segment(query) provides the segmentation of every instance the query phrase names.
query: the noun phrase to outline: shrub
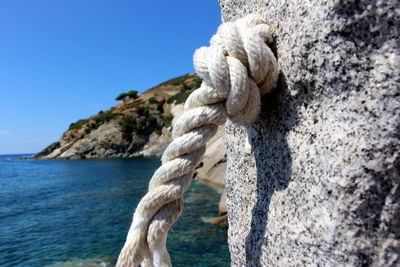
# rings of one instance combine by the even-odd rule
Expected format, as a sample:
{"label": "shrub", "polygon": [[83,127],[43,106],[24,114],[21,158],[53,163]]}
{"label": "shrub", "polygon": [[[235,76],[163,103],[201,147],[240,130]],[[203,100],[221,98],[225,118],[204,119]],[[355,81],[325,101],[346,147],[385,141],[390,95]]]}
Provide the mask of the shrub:
{"label": "shrub", "polygon": [[163,122],[164,122],[163,125],[164,127],[168,127],[171,126],[173,118],[173,115],[171,114],[167,115],[162,116]]}
{"label": "shrub", "polygon": [[136,112],[138,116],[146,116],[146,118],[149,114],[149,107],[142,106],[138,106],[137,108],[136,106]]}
{"label": "shrub", "polygon": [[131,98],[134,99],[138,98],[138,91],[134,90],[132,90],[126,93],[122,93],[117,96],[115,100],[117,101],[124,100],[127,98]]}
{"label": "shrub", "polygon": [[138,98],[138,91],[134,90],[132,90],[128,92],[127,95],[129,98],[133,98],[134,99]]}
{"label": "shrub", "polygon": [[131,142],[132,140],[132,134],[135,129],[136,131],[136,121],[135,117],[125,115],[119,123],[123,138],[128,141]]}
{"label": "shrub", "polygon": [[151,115],[145,116],[137,117],[130,115],[124,115],[119,124],[123,138],[129,142],[133,141],[132,140],[132,134],[135,132],[141,135],[149,135],[155,131],[159,134],[161,134],[161,130],[163,126],[165,118],[160,119],[160,115],[152,116]]}
{"label": "shrub", "polygon": [[126,93],[122,93],[118,95],[115,100],[118,101],[123,100],[127,97]]}
{"label": "shrub", "polygon": [[191,89],[192,88],[185,83],[182,83],[181,86],[182,90],[181,88],[181,91],[186,91]]}
{"label": "shrub", "polygon": [[82,128],[82,126],[88,122],[88,119],[81,119],[74,123],[71,123],[68,130],[78,130]]}
{"label": "shrub", "polygon": [[163,100],[159,102],[157,106],[157,110],[161,113],[165,112],[164,111],[164,107],[165,99],[163,99]]}
{"label": "shrub", "polygon": [[147,127],[146,118],[142,117],[136,120],[136,129],[137,133],[142,134],[145,132]]}
{"label": "shrub", "polygon": [[184,103],[189,96],[192,92],[191,90],[186,90],[188,91],[182,91],[172,96],[167,99],[167,103],[172,104],[170,103],[176,102],[176,104],[179,104]]}
{"label": "shrub", "polygon": [[91,123],[87,126],[91,129],[94,129],[98,127],[99,126],[95,123],[97,122],[92,122],[94,123]]}
{"label": "shrub", "polygon": [[138,134],[147,135],[148,135],[157,130],[161,131],[163,122],[159,122],[156,116],[149,116],[145,117],[141,117],[136,120],[136,131]]}
{"label": "shrub", "polygon": [[157,104],[160,102],[154,97],[152,97],[148,99],[148,102],[151,104]]}
{"label": "shrub", "polygon": [[180,76],[169,80],[160,84],[161,85],[166,85],[168,84],[177,86],[178,85],[182,84],[189,76],[189,74],[185,74],[187,75]]}
{"label": "shrub", "polygon": [[137,114],[139,115],[137,116],[142,116],[144,113],[145,107],[141,106],[137,106],[139,107],[135,107],[137,108],[135,109]]}
{"label": "shrub", "polygon": [[97,125],[100,125],[113,119],[122,114],[116,113],[111,113],[109,110],[108,112],[104,112],[100,114],[95,117],[94,118],[95,121]]}

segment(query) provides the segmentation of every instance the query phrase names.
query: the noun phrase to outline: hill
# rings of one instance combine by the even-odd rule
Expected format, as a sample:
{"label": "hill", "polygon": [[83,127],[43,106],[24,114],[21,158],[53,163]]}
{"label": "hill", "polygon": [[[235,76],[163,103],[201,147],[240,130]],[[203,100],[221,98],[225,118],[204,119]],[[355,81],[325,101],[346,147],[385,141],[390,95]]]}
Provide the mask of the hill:
{"label": "hill", "polygon": [[164,82],[138,95],[135,90],[128,93],[123,93],[116,98],[121,101],[110,109],[99,113],[88,118],[79,120],[70,124],[69,128],[58,141],[50,145],[34,157],[37,159],[74,159],[97,158],[133,157],[142,156],[160,156],[166,146],[171,141],[170,132],[172,120],[182,109],[180,104],[184,102],[191,92],[199,87],[202,80],[194,74],[188,74]]}

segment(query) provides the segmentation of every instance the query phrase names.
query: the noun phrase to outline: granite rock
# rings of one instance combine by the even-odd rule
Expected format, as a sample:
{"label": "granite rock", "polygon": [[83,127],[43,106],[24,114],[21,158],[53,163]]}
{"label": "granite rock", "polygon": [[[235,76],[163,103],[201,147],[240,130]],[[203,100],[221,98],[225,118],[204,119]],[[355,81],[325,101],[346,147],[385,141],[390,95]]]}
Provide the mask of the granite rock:
{"label": "granite rock", "polygon": [[220,192],[222,192],[224,188],[224,181],[226,169],[226,149],[225,130],[225,126],[220,126],[217,131],[217,132],[206,144],[206,150],[204,154],[200,163],[195,172],[195,179],[207,184],[215,189]]}
{"label": "granite rock", "polygon": [[226,195],[224,188],[224,184],[226,169],[226,151],[225,128],[224,126],[220,126],[217,131],[217,133],[206,143],[206,150],[197,169],[195,171],[194,179],[206,184],[221,193],[220,200],[218,206],[218,217],[208,218],[202,218],[204,222],[210,223],[222,228],[227,228],[228,224],[227,220]]}
{"label": "granite rock", "polygon": [[278,59],[280,74],[278,87],[270,94],[263,97],[263,105],[259,120],[246,129],[229,122],[226,127],[228,148],[226,185],[229,228],[228,235],[232,266],[400,266],[400,211],[399,136],[400,106],[399,91],[400,67],[399,42],[400,17],[399,2],[391,0],[366,1],[312,0],[299,1],[279,0],[220,0],[223,21],[232,21],[249,13],[258,12],[264,16],[273,29],[276,39],[273,49]]}

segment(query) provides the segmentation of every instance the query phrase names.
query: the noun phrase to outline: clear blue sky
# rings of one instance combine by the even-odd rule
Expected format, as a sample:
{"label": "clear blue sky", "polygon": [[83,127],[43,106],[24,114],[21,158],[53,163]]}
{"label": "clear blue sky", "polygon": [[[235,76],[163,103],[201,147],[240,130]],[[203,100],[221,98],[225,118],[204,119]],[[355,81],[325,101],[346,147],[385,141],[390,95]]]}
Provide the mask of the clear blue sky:
{"label": "clear blue sky", "polygon": [[119,93],[131,90],[142,91],[168,79],[193,71],[192,56],[195,49],[208,44],[210,38],[220,23],[220,10],[217,0],[201,1],[168,0],[152,1],[117,0],[0,0],[0,154],[21,153],[36,153],[59,138],[72,122],[95,114],[100,110],[105,110],[116,104],[114,100]]}

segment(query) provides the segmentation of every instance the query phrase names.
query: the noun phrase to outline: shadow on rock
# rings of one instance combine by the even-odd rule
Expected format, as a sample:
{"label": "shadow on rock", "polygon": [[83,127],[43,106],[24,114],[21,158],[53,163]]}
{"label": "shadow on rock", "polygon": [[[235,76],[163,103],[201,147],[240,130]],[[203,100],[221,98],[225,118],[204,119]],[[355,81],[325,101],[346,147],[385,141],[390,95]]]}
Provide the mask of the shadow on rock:
{"label": "shadow on rock", "polygon": [[297,113],[290,95],[288,94],[286,81],[284,76],[280,75],[277,88],[262,100],[262,113],[259,120],[249,128],[249,141],[253,148],[257,171],[256,189],[257,193],[257,200],[252,210],[251,228],[246,238],[245,244],[246,254],[246,262],[247,266],[261,266],[260,260],[262,252],[262,247],[268,243],[268,237],[266,234],[270,201],[275,192],[286,189],[291,179],[291,172],[292,162],[290,150],[286,140],[286,134],[298,121]]}

